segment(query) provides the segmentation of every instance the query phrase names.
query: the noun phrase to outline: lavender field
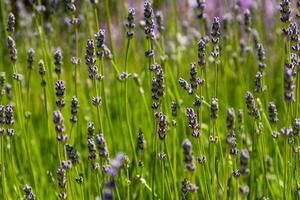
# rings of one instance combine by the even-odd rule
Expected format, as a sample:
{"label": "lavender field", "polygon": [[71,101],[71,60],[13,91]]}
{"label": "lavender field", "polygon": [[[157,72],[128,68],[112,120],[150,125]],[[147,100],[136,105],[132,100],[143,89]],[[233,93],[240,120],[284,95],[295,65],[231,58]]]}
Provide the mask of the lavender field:
{"label": "lavender field", "polygon": [[81,200],[167,199],[240,200],[248,199],[277,200],[296,200],[300,198],[300,0],[94,0],[0,0],[0,200],[68,199]]}

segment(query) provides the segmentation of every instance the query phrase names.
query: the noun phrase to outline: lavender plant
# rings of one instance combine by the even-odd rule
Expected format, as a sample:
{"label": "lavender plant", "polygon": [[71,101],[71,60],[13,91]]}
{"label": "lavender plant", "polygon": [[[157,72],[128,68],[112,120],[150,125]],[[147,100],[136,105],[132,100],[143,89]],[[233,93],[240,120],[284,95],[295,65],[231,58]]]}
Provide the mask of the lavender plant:
{"label": "lavender plant", "polygon": [[279,1],[227,1],[207,0],[183,1],[167,0],[123,1],[111,0],[95,1],[56,0],[46,1],[29,0],[29,5],[20,0],[0,1],[0,199],[192,199],[300,199],[300,35],[299,26],[300,1],[283,0]]}

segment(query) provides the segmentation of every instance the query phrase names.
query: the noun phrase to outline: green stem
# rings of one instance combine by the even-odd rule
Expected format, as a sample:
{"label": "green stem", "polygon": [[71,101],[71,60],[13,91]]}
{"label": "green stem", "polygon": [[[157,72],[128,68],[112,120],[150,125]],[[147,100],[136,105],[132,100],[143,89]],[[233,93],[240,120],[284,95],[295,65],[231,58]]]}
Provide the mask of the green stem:
{"label": "green stem", "polygon": [[[130,136],[132,151],[134,155],[136,165],[138,161],[136,153],[134,146],[133,134],[132,131],[129,118],[129,113],[128,106],[129,108],[128,95],[128,86],[127,79],[125,79],[125,109],[126,117],[127,129]],[[126,51],[125,62],[125,72],[127,72],[128,64],[128,60],[130,45],[130,37],[127,41]]]}
{"label": "green stem", "polygon": [[113,55],[113,59],[115,62],[115,55],[114,48],[113,37],[111,27],[111,18],[109,0],[105,0],[106,15],[107,23],[108,30],[109,34],[110,42],[110,47]]}
{"label": "green stem", "polygon": [[5,200],[6,198],[6,192],[5,177],[5,172],[4,159],[5,161],[4,156],[4,136],[2,135],[0,136],[1,138],[0,142],[1,154],[1,161],[0,159],[1,167],[1,182],[2,194],[2,198],[3,196]]}

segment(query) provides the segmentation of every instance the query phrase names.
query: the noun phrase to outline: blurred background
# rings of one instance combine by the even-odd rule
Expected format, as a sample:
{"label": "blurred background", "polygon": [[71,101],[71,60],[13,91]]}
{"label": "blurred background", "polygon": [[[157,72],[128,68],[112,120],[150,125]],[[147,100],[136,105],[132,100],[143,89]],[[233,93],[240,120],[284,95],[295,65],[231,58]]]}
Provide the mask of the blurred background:
{"label": "blurred background", "polygon": [[[256,10],[256,18],[261,22],[262,26],[267,26],[271,31],[276,19],[274,14],[278,15],[277,9],[279,5],[279,1],[273,0],[206,0],[204,14],[205,12],[205,20],[207,24],[210,24],[213,17],[217,16],[222,19],[227,18],[232,18],[231,11],[238,10],[244,11],[246,9]],[[174,25],[175,19],[178,30],[185,30],[190,26],[195,27],[197,32],[197,21],[196,12],[197,0],[153,0],[153,4],[154,10],[158,11],[162,10],[164,14],[164,19],[165,23],[170,29]],[[124,28],[124,23],[128,8],[132,7],[136,9],[137,19],[142,20],[143,18],[143,0],[111,0],[109,10],[112,16],[112,30],[114,39],[119,41],[123,39],[123,31],[118,30]],[[63,0],[41,0],[41,5],[35,8],[44,13],[45,19],[45,28],[48,32],[52,32],[56,18],[60,17],[58,22],[63,34],[67,32],[66,26],[68,26],[68,16],[64,6]],[[6,12],[11,12],[15,13],[17,25],[17,29],[23,27],[30,26],[35,22],[32,22],[33,8],[30,2],[31,0],[4,0],[4,7]],[[99,16],[100,20],[105,18],[107,11],[104,0],[98,0],[97,7],[102,11]],[[90,6],[89,0],[76,0],[76,6],[79,11],[82,7]],[[77,13],[82,21],[81,22],[83,28],[85,23],[84,20],[85,18],[82,13]],[[106,24],[105,20],[102,20],[101,28],[105,28]],[[2,20],[0,21],[4,22],[5,18],[1,15]],[[242,24],[242,16],[238,16],[240,19]],[[61,16],[66,16],[62,20]]]}

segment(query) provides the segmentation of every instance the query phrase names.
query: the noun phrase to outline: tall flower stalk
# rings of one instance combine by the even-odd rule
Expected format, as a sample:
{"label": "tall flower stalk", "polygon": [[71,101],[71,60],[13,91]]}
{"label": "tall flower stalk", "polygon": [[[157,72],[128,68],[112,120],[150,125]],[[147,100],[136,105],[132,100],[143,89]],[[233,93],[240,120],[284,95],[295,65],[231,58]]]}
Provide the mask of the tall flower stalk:
{"label": "tall flower stalk", "polygon": [[[125,72],[123,73],[128,73],[128,61],[130,50],[130,44],[132,39],[134,35],[135,21],[135,9],[132,8],[128,10],[127,21],[126,25],[127,31],[126,33],[127,41],[125,57],[125,64],[124,62],[125,70],[124,68]],[[133,135],[131,127],[130,116],[129,108],[128,95],[128,82],[129,74],[127,77],[126,75],[124,79],[125,83],[125,111],[127,127],[128,132],[130,137],[133,154],[135,159],[135,163],[137,163],[137,157],[134,146],[134,142]]]}

